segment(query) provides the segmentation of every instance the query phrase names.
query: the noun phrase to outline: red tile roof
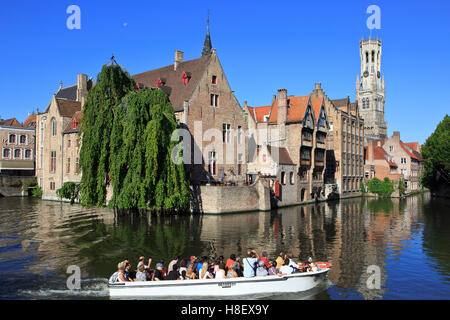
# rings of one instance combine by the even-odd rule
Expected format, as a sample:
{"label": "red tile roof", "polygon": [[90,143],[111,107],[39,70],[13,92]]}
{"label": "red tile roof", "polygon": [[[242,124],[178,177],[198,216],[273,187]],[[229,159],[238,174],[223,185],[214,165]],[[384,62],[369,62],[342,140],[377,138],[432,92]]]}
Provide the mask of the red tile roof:
{"label": "red tile roof", "polygon": [[419,148],[419,143],[417,142],[412,142],[408,143],[403,143],[406,145],[414,151],[420,152],[418,151],[420,151]]}
{"label": "red tile roof", "polygon": [[[288,104],[287,119],[288,122],[298,121],[303,120],[310,96],[289,96],[287,99]],[[257,122],[264,122],[264,115],[271,114],[267,122],[272,123],[276,123],[278,114],[278,100],[275,100],[273,106],[251,107],[247,107],[255,120],[253,113],[256,113]]]}
{"label": "red tile roof", "polygon": [[376,145],[374,145],[373,152],[374,160],[384,160],[392,167],[397,167],[397,166],[393,161],[389,160],[389,156],[385,150],[383,148]]}
{"label": "red tile roof", "polygon": [[[75,112],[72,118],[67,125],[64,130],[65,133],[74,132],[78,132],[79,130],[79,124],[81,120],[82,116],[82,111],[78,111],[76,112]],[[75,127],[75,123],[77,123],[77,127]]]}
{"label": "red tile roof", "polygon": [[[137,74],[132,76],[136,83],[152,88],[157,87],[159,79],[164,79],[165,82],[161,89],[167,93],[175,111],[180,111],[184,109],[184,101],[190,99],[194,90],[205,72],[210,60],[209,60],[212,55],[205,55],[200,58],[186,61],[181,63],[177,66],[177,70],[174,70],[174,64],[160,68]],[[185,85],[183,82],[183,74],[186,72],[190,77],[189,82]]]}
{"label": "red tile roof", "polygon": [[36,126],[36,114],[32,113],[34,114],[29,115],[25,121],[23,122],[22,126],[24,127],[35,128]]}
{"label": "red tile roof", "polygon": [[264,116],[270,114],[271,106],[263,106],[259,107],[247,107],[253,119],[257,122],[264,122]]}
{"label": "red tile roof", "polygon": [[412,151],[409,146],[408,146],[400,140],[400,144],[401,146],[411,158],[418,160],[420,159],[413,153],[413,149]]}
{"label": "red tile roof", "polygon": [[21,127],[21,124],[17,121],[18,120],[14,118],[10,118],[12,119],[0,120],[0,125],[10,126]]}
{"label": "red tile roof", "polygon": [[311,102],[315,118],[316,123],[320,114],[323,99],[322,97],[319,97],[315,98],[311,98]]}

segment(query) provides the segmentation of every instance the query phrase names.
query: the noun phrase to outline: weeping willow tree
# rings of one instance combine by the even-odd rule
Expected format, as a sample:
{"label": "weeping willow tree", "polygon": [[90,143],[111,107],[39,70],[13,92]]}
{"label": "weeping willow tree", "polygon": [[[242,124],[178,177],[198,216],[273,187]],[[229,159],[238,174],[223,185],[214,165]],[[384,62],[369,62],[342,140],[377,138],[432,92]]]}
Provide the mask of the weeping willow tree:
{"label": "weeping willow tree", "polygon": [[108,180],[108,176],[110,160],[110,149],[111,125],[114,119],[113,110],[113,106],[120,102],[123,97],[135,88],[135,84],[133,80],[119,65],[104,65],[101,72],[98,76],[96,85],[91,89],[83,109],[83,116],[81,122],[82,146],[80,152],[80,165],[82,172],[81,204],[89,207],[96,206],[103,206],[106,200],[106,184]]}
{"label": "weeping willow tree", "polygon": [[171,154],[178,141],[171,141],[172,134],[177,127],[173,108],[166,94],[159,89],[148,89],[130,93],[123,98],[121,102],[114,107],[114,121],[112,126],[111,157],[110,166],[111,170],[110,175],[113,188],[113,195],[109,206],[121,209],[134,208],[138,209],[179,210],[187,209],[189,205],[189,191],[183,164],[177,164],[172,161]]}
{"label": "weeping willow tree", "polygon": [[183,164],[175,164],[171,158],[172,149],[179,141],[171,141],[172,133],[177,127],[173,108],[167,95],[159,89],[150,89],[135,91],[135,82],[118,65],[104,66],[98,78],[98,82],[92,90],[84,107],[81,129],[83,137],[80,158],[82,173],[82,203],[87,206],[104,206],[106,202],[106,187],[110,183],[114,192],[108,206],[124,210],[145,209],[169,210],[173,211],[189,209],[189,190]]}

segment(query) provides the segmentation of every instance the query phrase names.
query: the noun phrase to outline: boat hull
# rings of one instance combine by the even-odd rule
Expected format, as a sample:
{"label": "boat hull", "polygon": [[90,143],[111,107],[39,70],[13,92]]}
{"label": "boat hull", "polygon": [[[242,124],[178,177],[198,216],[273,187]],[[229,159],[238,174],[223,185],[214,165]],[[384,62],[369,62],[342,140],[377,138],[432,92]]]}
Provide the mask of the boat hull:
{"label": "boat hull", "polygon": [[299,273],[281,276],[270,276],[247,278],[216,279],[196,280],[181,280],[129,282],[124,283],[108,284],[110,295],[112,297],[158,297],[177,296],[181,297],[198,296],[220,297],[246,295],[265,293],[278,293],[307,291],[319,285],[327,280],[327,274],[330,269],[326,268],[315,272]]}

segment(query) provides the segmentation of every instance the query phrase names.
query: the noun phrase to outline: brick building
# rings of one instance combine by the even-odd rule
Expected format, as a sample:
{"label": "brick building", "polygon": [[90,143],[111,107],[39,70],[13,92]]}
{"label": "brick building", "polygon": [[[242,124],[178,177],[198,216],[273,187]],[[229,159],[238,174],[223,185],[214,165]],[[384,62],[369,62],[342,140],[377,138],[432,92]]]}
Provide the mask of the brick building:
{"label": "brick building", "polygon": [[232,91],[218,57],[216,50],[212,48],[208,27],[201,58],[184,61],[182,51],[175,51],[175,59],[172,65],[141,73],[132,76],[140,88],[151,87],[158,87],[167,93],[174,109],[176,118],[183,128],[189,132],[189,136],[183,136],[184,142],[191,142],[190,150],[186,148],[184,153],[190,163],[187,165],[193,185],[210,181],[227,181],[237,183],[245,183],[246,165],[248,161],[247,151],[247,140],[245,134],[247,130],[247,123],[244,112]]}
{"label": "brick building", "polygon": [[404,180],[408,191],[420,190],[420,176],[423,169],[423,161],[421,157],[419,144],[417,142],[409,143],[404,143],[400,138],[400,132],[394,131],[392,136],[388,138],[373,141],[369,141],[366,151],[365,178],[370,179],[376,177],[382,180],[386,177],[396,182],[400,179]]}
{"label": "brick building", "polygon": [[35,142],[35,128],[36,116],[34,113],[29,115],[22,125],[15,118],[4,120],[0,120],[0,147],[1,151],[0,166],[0,175],[19,176],[34,176]]}
{"label": "brick building", "polygon": [[330,125],[330,131],[328,135],[327,174],[327,179],[329,174],[330,179],[335,178],[341,197],[356,195],[360,195],[360,185],[363,181],[364,157],[364,122],[359,112],[359,107],[357,102],[351,103],[349,97],[342,99],[330,100],[326,98],[326,102]]}
{"label": "brick building", "polygon": [[79,121],[81,114],[81,110],[89,91],[93,87],[94,83],[92,78],[88,80],[86,75],[78,73],[76,85],[65,87],[60,86],[58,92],[54,94],[50,102],[45,111],[37,114],[36,125],[36,131],[37,135],[36,144],[37,155],[36,160],[36,175],[38,183],[42,190],[43,194],[43,199],[57,199],[56,191],[67,181],[80,181],[80,172],[76,172],[78,160],[79,145],[76,131],[70,129],[74,122]]}
{"label": "brick building", "polygon": [[[279,160],[288,157],[295,167],[286,167],[287,163],[275,162],[274,169],[277,173],[271,186],[275,195],[279,190],[282,195],[284,189],[288,190],[292,188],[290,184],[295,185],[296,193],[287,192],[289,196],[277,200],[280,206],[323,198],[325,197],[324,191],[325,187],[324,175],[326,151],[327,144],[326,139],[329,129],[328,118],[324,98],[315,95],[297,96],[287,96],[287,89],[279,89],[270,106],[255,107],[245,106],[248,116],[249,130],[256,147],[256,152],[263,152],[268,148],[272,148],[271,159]],[[248,164],[252,171],[247,172],[250,176],[257,175],[265,171],[261,165],[254,164]],[[278,151],[278,155],[274,154],[273,150]],[[278,184],[280,190],[275,189]],[[282,155],[287,151],[287,156]]]}

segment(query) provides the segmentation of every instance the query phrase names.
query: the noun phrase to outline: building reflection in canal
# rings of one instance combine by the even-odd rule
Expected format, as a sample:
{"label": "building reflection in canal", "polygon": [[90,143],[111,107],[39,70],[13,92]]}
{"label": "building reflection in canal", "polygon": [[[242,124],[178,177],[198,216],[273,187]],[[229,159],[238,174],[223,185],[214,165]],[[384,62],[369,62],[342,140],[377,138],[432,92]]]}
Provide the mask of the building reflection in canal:
{"label": "building reflection in canal", "polygon": [[[39,273],[43,270],[53,270],[63,278],[68,265],[77,265],[81,267],[83,277],[96,278],[106,278],[114,271],[117,263],[125,258],[135,262],[140,255],[152,256],[154,261],[162,259],[168,262],[176,255],[187,257],[192,255],[216,257],[220,255],[227,257],[233,253],[243,256],[248,248],[254,248],[260,253],[265,250],[271,258],[275,258],[280,250],[290,253],[296,260],[305,260],[310,256],[316,260],[329,261],[334,264],[328,278],[339,288],[351,289],[367,300],[384,296],[386,280],[386,255],[401,255],[404,243],[423,225],[422,207],[430,200],[428,195],[421,195],[403,199],[371,199],[355,198],[342,201],[290,207],[270,212],[255,212],[223,215],[163,216],[150,215],[134,216],[117,215],[107,209],[88,209],[63,203],[31,200],[17,200],[17,208],[11,214],[16,222],[14,226],[10,225],[10,230],[19,235],[22,253],[12,253],[20,256],[28,251],[33,253],[33,262],[26,265],[27,272]],[[368,289],[366,283],[370,275],[366,269],[373,264],[381,269],[381,286],[379,290]],[[0,229],[3,234],[7,225],[3,216]]]}

